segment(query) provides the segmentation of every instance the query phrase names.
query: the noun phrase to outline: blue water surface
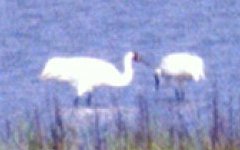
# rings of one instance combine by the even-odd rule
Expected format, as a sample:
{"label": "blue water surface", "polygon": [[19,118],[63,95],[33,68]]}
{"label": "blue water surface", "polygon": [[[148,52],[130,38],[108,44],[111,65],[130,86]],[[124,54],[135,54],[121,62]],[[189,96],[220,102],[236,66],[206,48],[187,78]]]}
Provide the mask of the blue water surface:
{"label": "blue water surface", "polygon": [[[38,108],[44,112],[48,99],[58,98],[64,107],[70,107],[75,96],[75,92],[73,88],[67,84],[55,82],[43,82],[38,78],[45,63],[50,57],[57,56],[78,56],[82,55],[104,59],[113,63],[121,70],[123,69],[122,62],[125,52],[132,50],[138,51],[154,67],[158,65],[162,57],[169,53],[177,51],[186,51],[193,52],[201,56],[204,60],[206,64],[206,71],[207,79],[197,84],[189,83],[186,88],[187,92],[187,96],[190,101],[198,101],[207,102],[211,100],[212,84],[216,81],[219,92],[219,100],[224,107],[231,95],[235,103],[239,100],[240,74],[239,68],[240,60],[240,1],[234,0],[220,0],[216,1],[203,0],[199,1],[187,0],[180,1],[176,0],[147,0],[129,1],[125,0],[121,1],[115,0],[91,0],[87,1],[81,0],[1,0],[0,5],[0,108],[1,123],[6,119],[20,118],[32,111],[32,109]],[[107,87],[102,87],[96,90],[95,100],[103,99],[105,96],[107,106],[114,95],[120,99],[121,105],[126,105],[135,99],[141,94],[150,101],[165,96],[161,93],[165,93],[166,97],[174,97],[170,90],[155,92],[153,83],[152,70],[139,64],[134,64],[135,72],[135,77],[131,85],[127,87],[119,89],[115,89]],[[164,109],[160,107],[158,110]]]}

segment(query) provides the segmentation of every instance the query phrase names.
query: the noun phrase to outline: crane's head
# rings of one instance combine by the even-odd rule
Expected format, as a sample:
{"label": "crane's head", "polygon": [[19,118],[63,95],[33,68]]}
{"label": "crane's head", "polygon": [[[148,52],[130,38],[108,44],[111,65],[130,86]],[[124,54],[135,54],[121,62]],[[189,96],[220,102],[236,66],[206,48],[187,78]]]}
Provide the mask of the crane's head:
{"label": "crane's head", "polygon": [[132,59],[137,62],[139,62],[141,59],[141,57],[138,52],[133,51],[132,54]]}

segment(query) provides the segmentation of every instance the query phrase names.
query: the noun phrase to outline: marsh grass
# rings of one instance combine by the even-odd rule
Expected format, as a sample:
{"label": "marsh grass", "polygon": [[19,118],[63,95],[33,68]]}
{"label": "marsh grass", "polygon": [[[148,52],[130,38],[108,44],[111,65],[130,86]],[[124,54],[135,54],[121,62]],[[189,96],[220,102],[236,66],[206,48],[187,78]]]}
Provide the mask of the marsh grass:
{"label": "marsh grass", "polygon": [[[137,110],[136,117],[129,121],[120,106],[119,101],[115,100],[114,106],[115,112],[113,119],[107,123],[104,124],[102,118],[105,118],[97,110],[95,107],[93,107],[92,122],[86,126],[84,131],[80,130],[86,124],[79,124],[74,126],[67,121],[64,117],[64,112],[63,108],[59,103],[58,99],[54,99],[49,112],[47,111],[50,117],[47,121],[42,119],[41,112],[36,108],[31,113],[30,118],[25,119],[21,119],[17,121],[11,120],[5,120],[4,130],[1,134],[0,149],[25,150],[236,150],[240,149],[240,144],[239,139],[240,135],[239,116],[234,117],[240,113],[234,109],[234,97],[229,97],[226,112],[220,110],[219,91],[216,84],[213,84],[213,90],[211,99],[211,104],[209,117],[210,127],[208,128],[204,128],[197,126],[193,129],[189,129],[186,121],[186,113],[185,117],[182,111],[183,107],[176,105],[169,105],[169,116],[166,121],[163,116],[157,114],[153,109],[155,109],[157,104],[146,98],[144,94],[138,94],[136,106]],[[197,119],[199,119],[201,114],[198,114]],[[160,109],[164,107],[159,105]]]}

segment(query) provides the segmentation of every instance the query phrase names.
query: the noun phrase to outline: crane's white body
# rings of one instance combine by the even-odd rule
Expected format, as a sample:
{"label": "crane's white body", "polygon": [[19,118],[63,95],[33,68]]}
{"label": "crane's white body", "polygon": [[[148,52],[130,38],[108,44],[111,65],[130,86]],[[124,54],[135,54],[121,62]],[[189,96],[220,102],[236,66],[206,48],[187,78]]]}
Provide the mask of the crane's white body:
{"label": "crane's white body", "polygon": [[177,80],[193,80],[197,82],[203,79],[205,79],[204,62],[203,62],[202,58],[194,54],[184,52],[181,52],[177,53],[173,53],[168,55],[163,58],[160,64],[159,68],[156,69],[156,73],[159,75],[163,77],[166,76],[171,77]]}
{"label": "crane's white body", "polygon": [[124,58],[124,72],[119,72],[117,68],[109,62],[105,61],[105,60],[87,57],[54,57],[48,60],[41,74],[41,79],[52,79],[60,81],[64,81],[69,83],[76,88],[78,96],[82,96],[84,93],[91,92],[95,87],[104,85],[116,87],[120,87],[129,85],[132,80],[134,72],[132,66],[132,62],[136,54],[132,52],[127,52]]}
{"label": "crane's white body", "polygon": [[174,80],[180,86],[182,86],[183,83],[187,81],[193,80],[197,82],[201,80],[205,79],[205,70],[204,63],[202,58],[194,54],[189,53],[185,52],[177,52],[168,55],[164,57],[163,58],[160,63],[159,67],[155,69],[155,75],[159,76],[165,79],[172,80]]}

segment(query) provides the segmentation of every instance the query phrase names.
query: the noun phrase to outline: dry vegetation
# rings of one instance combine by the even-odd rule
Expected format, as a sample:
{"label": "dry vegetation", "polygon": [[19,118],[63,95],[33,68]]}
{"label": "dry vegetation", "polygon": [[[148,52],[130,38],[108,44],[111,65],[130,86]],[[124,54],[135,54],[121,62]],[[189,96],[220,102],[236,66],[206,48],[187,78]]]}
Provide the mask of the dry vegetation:
{"label": "dry vegetation", "polygon": [[210,102],[210,120],[206,120],[210,127],[202,127],[196,125],[193,129],[189,129],[181,111],[182,107],[190,102],[182,102],[185,104],[180,104],[176,103],[172,104],[165,102],[169,107],[168,117],[163,118],[152,110],[155,104],[151,103],[149,99],[141,95],[137,98],[137,111],[135,119],[129,122],[129,121],[117,102],[114,107],[115,111],[113,119],[107,123],[103,124],[101,113],[97,112],[97,108],[93,108],[92,119],[90,124],[79,123],[74,125],[63,116],[64,109],[58,104],[58,100],[54,100],[54,104],[50,113],[48,121],[43,121],[40,111],[36,109],[31,113],[31,117],[26,120],[18,121],[17,123],[12,120],[6,120],[4,133],[1,133],[1,138],[0,149],[37,150],[108,150],[235,150],[240,149],[239,137],[240,135],[238,118],[233,107],[233,98],[230,96],[226,114],[220,110],[218,91],[216,86],[214,86],[212,96],[208,98]]}

